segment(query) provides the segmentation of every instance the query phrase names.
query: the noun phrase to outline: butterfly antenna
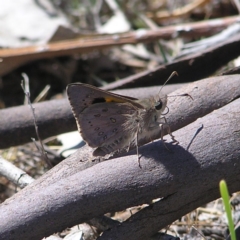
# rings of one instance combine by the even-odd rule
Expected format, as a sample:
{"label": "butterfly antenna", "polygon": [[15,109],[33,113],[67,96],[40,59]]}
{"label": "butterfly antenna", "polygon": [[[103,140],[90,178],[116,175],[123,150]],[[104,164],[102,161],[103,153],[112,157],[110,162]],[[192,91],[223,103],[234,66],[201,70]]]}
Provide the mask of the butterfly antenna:
{"label": "butterfly antenna", "polygon": [[178,73],[175,71],[171,73],[171,74],[162,86],[159,91],[158,95],[160,95],[161,92],[163,88],[170,79],[172,79],[173,76],[177,75],[178,77]]}

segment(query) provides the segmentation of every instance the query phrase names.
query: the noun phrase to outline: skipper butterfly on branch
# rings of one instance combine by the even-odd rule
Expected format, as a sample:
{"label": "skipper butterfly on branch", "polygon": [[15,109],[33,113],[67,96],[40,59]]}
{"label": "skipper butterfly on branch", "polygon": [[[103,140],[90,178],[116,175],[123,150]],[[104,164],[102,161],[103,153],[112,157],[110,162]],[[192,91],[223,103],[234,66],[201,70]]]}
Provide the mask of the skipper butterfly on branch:
{"label": "skipper butterfly on branch", "polygon": [[[174,142],[178,142],[174,138],[167,123],[165,118],[162,114],[166,108],[167,100],[167,95],[160,96],[161,88],[158,95],[144,99],[137,99],[112,93],[87,84],[75,83],[68,85],[67,92],[74,116],[76,120],[79,132],[90,147],[95,148],[94,155],[97,156],[102,156],[109,155],[122,150],[129,150],[130,146],[136,145],[138,160],[140,167],[140,160],[138,152],[138,140],[146,137],[150,139],[153,132],[160,127],[162,132],[164,124],[168,127],[169,132]],[[165,83],[174,75],[178,73],[173,72],[169,78]]]}

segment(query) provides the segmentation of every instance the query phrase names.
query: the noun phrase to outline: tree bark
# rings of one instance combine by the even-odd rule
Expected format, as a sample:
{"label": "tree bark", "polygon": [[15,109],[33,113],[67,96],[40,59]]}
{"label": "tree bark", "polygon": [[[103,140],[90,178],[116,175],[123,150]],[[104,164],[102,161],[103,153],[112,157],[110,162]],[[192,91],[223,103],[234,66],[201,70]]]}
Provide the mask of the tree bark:
{"label": "tree bark", "polygon": [[[188,125],[173,133],[181,145],[173,145],[169,143],[165,143],[172,152],[168,152],[161,141],[154,142],[140,148],[142,170],[138,165],[137,156],[132,152],[127,156],[117,158],[107,161],[90,161],[92,149],[86,147],[81,149],[49,171],[39,179],[34,182],[0,205],[0,239],[40,239],[53,233],[103,214],[150,202],[154,199],[162,197],[163,199],[140,211],[128,220],[106,232],[98,239],[146,239],[163,227],[199,206],[219,197],[218,183],[222,179],[226,180],[230,191],[240,191],[240,105],[239,92],[240,86],[239,75],[206,79],[189,85],[177,92],[190,94],[194,100],[187,98],[173,98],[169,104],[171,116],[169,120],[171,126],[182,126],[183,123]],[[231,85],[235,81],[235,86]]]}

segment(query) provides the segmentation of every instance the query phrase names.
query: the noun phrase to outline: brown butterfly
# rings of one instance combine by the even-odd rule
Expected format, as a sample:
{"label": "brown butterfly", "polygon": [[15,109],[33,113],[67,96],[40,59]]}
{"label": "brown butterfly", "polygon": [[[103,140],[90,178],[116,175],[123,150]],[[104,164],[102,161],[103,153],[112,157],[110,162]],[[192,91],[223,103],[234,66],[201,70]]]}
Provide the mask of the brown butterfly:
{"label": "brown butterfly", "polygon": [[[101,156],[110,155],[118,151],[124,150],[124,149],[128,151],[131,146],[135,145],[137,149],[138,160],[140,165],[138,150],[138,145],[139,139],[146,138],[152,139],[151,138],[152,133],[164,125],[168,126],[165,118],[162,114],[166,107],[167,101],[167,96],[165,95],[161,97],[158,95],[148,98],[140,100],[130,97],[120,95],[105,91],[91,85],[78,83],[68,84],[67,91],[68,97],[77,123],[78,129],[83,138],[91,148],[97,148],[94,152],[94,156]],[[177,142],[174,138],[169,129],[169,133],[174,141]],[[172,74],[166,82],[173,76],[177,72],[173,72]]]}

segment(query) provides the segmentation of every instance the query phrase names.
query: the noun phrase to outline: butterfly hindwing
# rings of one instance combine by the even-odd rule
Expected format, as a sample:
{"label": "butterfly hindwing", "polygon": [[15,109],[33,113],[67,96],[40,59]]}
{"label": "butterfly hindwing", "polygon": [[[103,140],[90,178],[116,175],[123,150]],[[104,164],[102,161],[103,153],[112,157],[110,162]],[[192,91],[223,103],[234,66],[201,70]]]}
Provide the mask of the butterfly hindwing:
{"label": "butterfly hindwing", "polygon": [[78,119],[79,124],[80,122],[81,134],[83,138],[90,146],[94,148],[102,146],[106,146],[111,145],[112,152],[129,144],[132,139],[133,131],[129,131],[128,126],[129,119],[133,118],[136,111],[132,105],[128,103],[99,103],[91,106],[85,109],[79,114]]}

